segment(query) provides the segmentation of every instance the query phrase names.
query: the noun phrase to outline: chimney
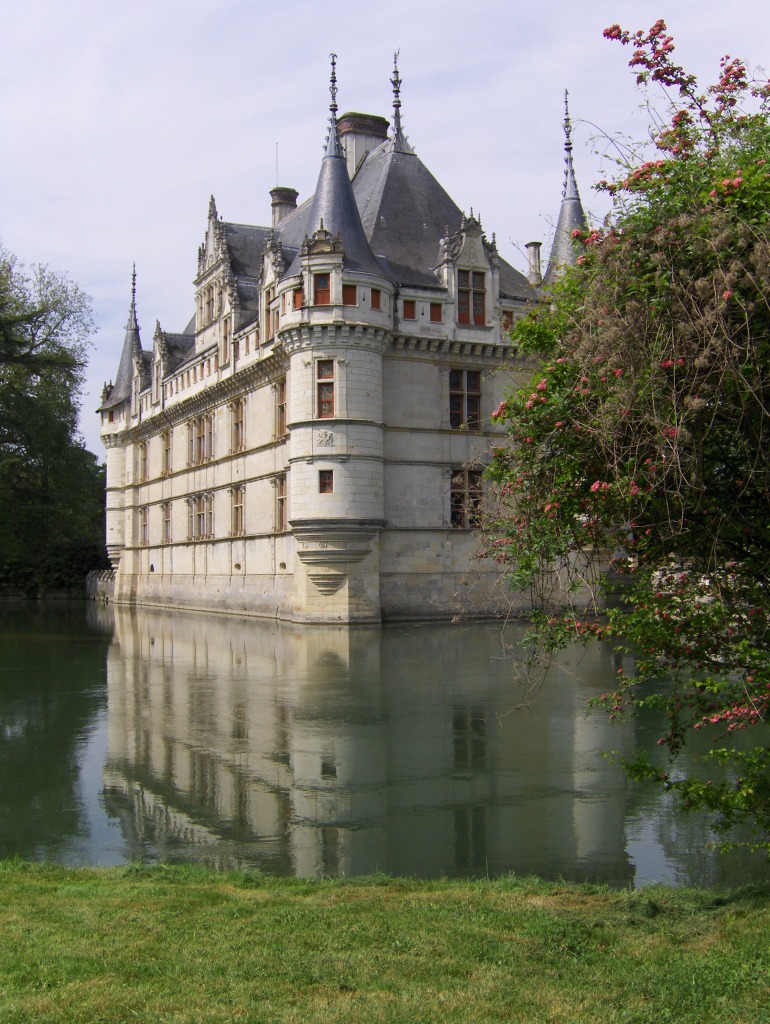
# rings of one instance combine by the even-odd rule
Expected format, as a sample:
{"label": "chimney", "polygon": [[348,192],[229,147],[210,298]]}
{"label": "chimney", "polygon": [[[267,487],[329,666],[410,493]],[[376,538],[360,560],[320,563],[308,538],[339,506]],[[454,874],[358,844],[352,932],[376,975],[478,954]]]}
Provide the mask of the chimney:
{"label": "chimney", "polygon": [[379,116],[353,112],[349,112],[340,116],[338,120],[338,131],[346,159],[349,177],[352,179],[364,157],[372,150],[386,140],[389,123],[387,119]]}
{"label": "chimney", "polygon": [[270,192],[272,203],[272,226],[274,227],[290,213],[297,208],[297,203],[298,193],[295,189],[287,187],[275,186]]}
{"label": "chimney", "polygon": [[541,262],[541,242],[532,241],[526,244],[528,256],[528,281],[533,286],[537,286],[542,283]]}

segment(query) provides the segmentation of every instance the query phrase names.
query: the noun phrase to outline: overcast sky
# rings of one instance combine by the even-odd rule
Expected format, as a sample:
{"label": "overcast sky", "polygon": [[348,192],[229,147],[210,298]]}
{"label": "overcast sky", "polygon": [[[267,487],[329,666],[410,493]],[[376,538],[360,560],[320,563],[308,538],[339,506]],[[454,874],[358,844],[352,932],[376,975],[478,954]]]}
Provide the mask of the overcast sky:
{"label": "overcast sky", "polygon": [[770,67],[770,18],[767,1],[661,0],[540,0],[539,5],[515,0],[301,0],[280,4],[254,0],[27,0],[2,3],[3,58],[0,64],[0,241],[26,264],[41,262],[68,273],[92,297],[98,325],[80,423],[88,447],[102,456],[95,411],[103,382],[115,377],[125,330],[134,260],[137,267],[137,307],[144,348],[151,348],[156,319],[169,331],[181,331],[193,312],[197,250],[205,231],[210,193],[225,221],[270,224],[270,189],[277,183],[297,188],[302,202],[315,188],[328,116],[329,52],[338,53],[339,109],[391,116],[392,53],[399,49],[403,127],[416,151],[462,209],[473,208],[507,260],[525,270],[524,243],[536,239],[549,243],[563,181],[563,92],[568,88],[574,129],[575,165],[585,208],[601,218],[608,207],[590,186],[613,169],[602,154],[617,133],[644,138],[649,124],[627,63],[630,51],[601,38],[608,24],[645,29],[663,16],[677,43],[676,57],[706,84],[716,80],[721,55],[742,56],[753,67]]}

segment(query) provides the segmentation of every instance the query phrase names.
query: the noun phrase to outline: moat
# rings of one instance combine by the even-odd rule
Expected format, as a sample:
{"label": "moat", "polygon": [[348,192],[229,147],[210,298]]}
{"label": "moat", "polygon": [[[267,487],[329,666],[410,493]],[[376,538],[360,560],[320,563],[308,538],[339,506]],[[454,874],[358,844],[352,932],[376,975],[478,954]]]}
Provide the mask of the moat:
{"label": "moat", "polygon": [[770,876],[762,858],[745,853],[717,854],[701,818],[680,814],[666,796],[628,782],[620,765],[604,754],[644,749],[655,759],[661,726],[651,714],[614,729],[600,713],[586,717],[585,702],[605,689],[617,670],[619,655],[606,645],[568,651],[538,689],[524,686],[521,665],[511,648],[523,626],[407,624],[373,628],[298,627],[226,617],[139,611],[90,604],[3,604],[0,616],[0,855],[78,865],[194,861],[220,867],[249,867],[288,875],[341,877],[379,872],[422,877],[519,873],[630,886],[656,881],[722,886]]}

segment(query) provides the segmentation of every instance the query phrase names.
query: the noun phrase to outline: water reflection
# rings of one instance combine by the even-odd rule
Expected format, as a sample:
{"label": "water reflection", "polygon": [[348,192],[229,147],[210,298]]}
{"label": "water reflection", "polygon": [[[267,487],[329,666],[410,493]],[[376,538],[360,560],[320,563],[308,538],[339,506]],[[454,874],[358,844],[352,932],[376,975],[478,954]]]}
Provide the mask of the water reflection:
{"label": "water reflection", "polygon": [[81,761],[94,723],[106,708],[105,675],[106,652],[111,640],[112,623],[100,621],[95,606],[90,606],[91,619],[84,629],[83,606],[64,603],[50,608],[26,602],[4,604],[0,660],[0,857],[17,856],[28,859],[78,859],[83,852],[82,836],[87,832],[88,807],[79,783]]}
{"label": "water reflection", "polygon": [[[759,861],[743,855],[718,856],[709,848],[701,819],[681,815],[657,793],[629,785],[620,766],[601,757],[604,749],[628,752],[641,746],[657,757],[660,725],[649,716],[614,731],[603,715],[585,718],[585,702],[615,676],[618,665],[612,649],[599,645],[565,655],[534,704],[507,713],[522,697],[496,625],[410,625],[376,628],[300,627],[211,616],[88,607],[85,626],[80,605],[47,618],[40,611],[15,619],[5,611],[0,627],[3,654],[0,689],[0,854],[78,863],[123,863],[129,860],[199,861],[218,866],[253,866],[283,874],[343,876],[381,871],[409,876],[494,875],[511,871],[624,885],[659,879],[704,884],[730,883],[760,876]],[[507,643],[516,640],[517,628],[507,629]]]}
{"label": "water reflection", "polygon": [[[495,874],[511,870],[629,882],[633,876],[622,832],[629,797],[622,771],[601,758],[601,748],[632,743],[630,732],[609,734],[605,719],[584,717],[582,706],[595,687],[576,678],[566,665],[549,681],[548,695],[529,709],[500,717],[513,700],[511,664],[503,657],[498,626],[459,628],[432,625],[348,630],[152,614],[116,609],[116,641],[108,655],[109,757],[104,777],[111,812],[120,816],[134,855],[210,859],[231,863],[255,862],[267,869],[301,875],[350,875],[379,871],[410,875]],[[581,677],[601,680],[613,670],[610,652],[597,646],[582,658]]]}

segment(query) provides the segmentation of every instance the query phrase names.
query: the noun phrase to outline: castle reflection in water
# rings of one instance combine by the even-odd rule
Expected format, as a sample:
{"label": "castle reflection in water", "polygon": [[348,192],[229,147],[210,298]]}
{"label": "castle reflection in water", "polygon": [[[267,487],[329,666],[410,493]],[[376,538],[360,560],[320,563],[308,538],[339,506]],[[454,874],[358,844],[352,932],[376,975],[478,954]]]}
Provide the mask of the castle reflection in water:
{"label": "castle reflection in water", "polygon": [[118,818],[132,855],[169,860],[197,859],[222,866],[246,865],[297,876],[350,876],[377,872],[413,876],[524,873],[629,883],[633,877],[624,830],[629,795],[622,769],[602,758],[601,750],[628,746],[634,740],[629,728],[610,731],[605,715],[585,716],[584,705],[617,671],[611,651],[596,644],[580,654],[579,666],[563,664],[550,672],[546,689],[530,707],[505,713],[521,700],[515,665],[503,652],[500,626],[403,625],[383,628],[298,627],[282,624],[114,608],[115,636],[108,658],[109,750],[104,776],[107,811]]}

